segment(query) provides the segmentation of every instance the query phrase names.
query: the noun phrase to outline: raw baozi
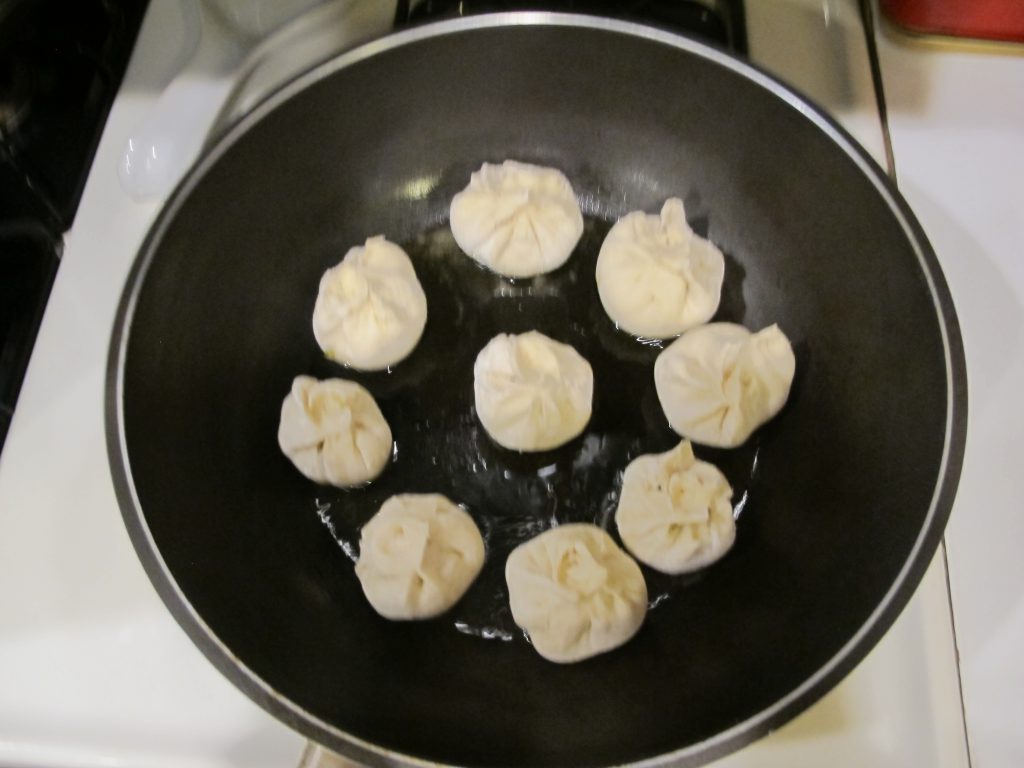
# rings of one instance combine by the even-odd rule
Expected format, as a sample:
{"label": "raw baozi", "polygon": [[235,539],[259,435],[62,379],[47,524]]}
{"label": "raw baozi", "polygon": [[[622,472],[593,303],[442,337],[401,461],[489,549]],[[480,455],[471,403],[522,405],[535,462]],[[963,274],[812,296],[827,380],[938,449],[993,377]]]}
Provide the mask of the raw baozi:
{"label": "raw baozi", "polygon": [[714,323],[687,331],[660,354],[655,362],[654,375],[657,395],[671,427],[680,435],[702,444],[725,448],[735,447],[745,442],[756,428],[770,419],[781,409],[787,399],[795,372],[795,357],[789,341],[776,324],[753,334],[742,326],[730,323]]}
{"label": "raw baozi", "polygon": [[290,394],[283,401],[277,439],[281,450],[305,476],[316,482],[348,487],[366,483],[381,473],[392,453],[392,436],[390,428],[370,393],[357,383],[340,379],[317,380],[307,375],[294,378]]}
{"label": "raw baozi", "polygon": [[622,490],[615,517],[620,536],[627,550],[641,562],[667,574],[679,574],[695,570],[714,562],[727,552],[734,542],[736,529],[731,506],[732,490],[725,477],[714,465],[696,459],[689,441],[684,441],[667,453],[642,455],[633,460],[625,470]]}
{"label": "raw baozi", "polygon": [[459,600],[480,572],[484,559],[484,543],[479,530],[469,514],[441,494],[403,494],[390,497],[361,530],[360,553],[355,569],[365,595],[373,608],[384,617],[397,620],[430,618],[446,611]]}
{"label": "raw baozi", "polygon": [[614,541],[605,531],[593,525],[580,523],[556,527],[518,546],[508,557],[505,570],[512,615],[516,623],[527,632],[534,647],[543,658],[559,663],[574,662],[614,649],[629,640],[640,628],[647,610],[647,588],[639,566]]}
{"label": "raw baozi", "polygon": [[479,353],[474,366],[474,386],[476,411],[486,431],[500,446],[519,451],[544,451],[560,446],[580,434],[591,416],[593,393],[593,372],[588,362],[571,346],[555,341],[535,330],[519,335],[501,334],[493,338]]}
{"label": "raw baozi", "polygon": [[364,245],[351,248],[339,264],[326,271],[321,280],[313,315],[313,331],[318,344],[328,357],[358,370],[370,371],[383,369],[404,359],[416,346],[424,329],[427,316],[427,301],[410,259],[403,249],[380,236],[368,238]]}
{"label": "raw baozi", "polygon": [[565,263],[582,235],[584,223],[572,186],[565,175],[555,169],[508,160],[500,165],[486,163],[471,175],[470,184],[453,198],[450,210],[450,223],[453,236],[462,250],[481,264],[506,277],[529,277],[552,271]]}
{"label": "raw baozi", "polygon": [[714,244],[694,233],[687,223],[682,201],[676,197],[665,201],[659,216],[637,211],[628,214],[617,221],[604,240],[597,260],[596,279],[600,299],[605,310],[618,327],[632,334],[652,338],[663,338],[675,336],[690,328],[708,321],[718,309],[724,276],[724,255]]}

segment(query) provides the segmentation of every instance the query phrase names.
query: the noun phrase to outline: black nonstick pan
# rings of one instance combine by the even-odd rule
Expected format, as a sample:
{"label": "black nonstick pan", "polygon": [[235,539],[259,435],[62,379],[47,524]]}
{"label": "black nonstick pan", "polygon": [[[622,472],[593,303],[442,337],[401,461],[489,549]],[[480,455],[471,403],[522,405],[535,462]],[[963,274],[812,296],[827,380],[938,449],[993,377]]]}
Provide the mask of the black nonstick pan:
{"label": "black nonstick pan", "polygon": [[[937,261],[911,212],[877,166],[828,118],[773,79],[715,49],[641,26],[574,16],[508,14],[441,23],[382,38],[320,66],[273,95],[205,154],[165,205],[129,276],[113,334],[107,396],[108,445],[125,524],[154,585],[188,634],[225,675],[273,714],[318,741],[365,764],[507,766],[697,765],[754,740],[810,705],[849,672],[885,632],[914,591],[939,542],[953,499],[964,448],[967,385],[959,329]],[[798,369],[788,406],[739,450],[695,449],[722,468],[735,490],[737,544],[721,562],[695,574],[672,578],[644,568],[652,605],[639,635],[618,650],[574,665],[555,665],[538,656],[508,615],[503,563],[512,546],[555,524],[585,520],[609,527],[626,462],[676,444],[655,397],[652,368],[659,347],[617,332],[598,302],[593,269],[602,238],[616,218],[634,209],[656,212],[670,195],[683,198],[691,225],[726,253],[725,290],[717,317],[758,329],[777,322],[794,343]],[[360,527],[390,494],[437,491],[466,506],[484,532],[488,557],[479,580],[449,613],[427,622],[389,623],[368,607],[353,571]],[[587,219],[584,237],[564,268],[531,280],[503,280],[460,254],[447,228],[448,203],[482,162],[508,158],[558,167],[571,179]],[[472,359],[493,334],[535,329],[577,347],[595,370],[595,409],[588,431],[557,451],[521,456],[489,442],[472,409]],[[309,322],[320,275],[349,248],[379,233],[406,247],[427,293],[430,319],[415,353],[389,371],[357,375],[322,357]],[[303,478],[277,450],[276,431],[281,402],[297,374],[354,378],[371,390],[395,433],[396,459],[375,483],[352,492],[317,485]]]}

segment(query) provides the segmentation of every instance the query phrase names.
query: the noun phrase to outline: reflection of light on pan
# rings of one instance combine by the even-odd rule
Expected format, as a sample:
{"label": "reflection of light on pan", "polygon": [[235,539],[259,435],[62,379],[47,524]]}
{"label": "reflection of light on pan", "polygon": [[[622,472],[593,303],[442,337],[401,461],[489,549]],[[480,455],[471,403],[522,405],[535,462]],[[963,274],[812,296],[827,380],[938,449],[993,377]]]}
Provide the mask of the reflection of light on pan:
{"label": "reflection of light on pan", "polygon": [[600,189],[598,189],[596,194],[589,192],[577,193],[577,199],[582,212],[586,215],[591,216],[602,217],[605,213],[604,201],[599,197]]}
{"label": "reflection of light on pan", "polygon": [[553,284],[542,276],[533,278],[532,284],[524,285],[516,284],[510,279],[504,279],[495,286],[493,293],[495,298],[551,297],[556,299],[560,294],[557,285]]}
{"label": "reflection of light on pan", "polygon": [[[750,500],[751,493],[749,489],[744,489],[743,494],[732,510],[732,520],[738,520],[743,511],[746,506],[746,502]],[[751,464],[751,480],[753,481],[758,472],[758,459],[761,455],[761,445],[758,445],[754,452],[754,458]]]}
{"label": "reflection of light on pan", "polygon": [[496,639],[506,642],[511,642],[514,638],[512,633],[493,627],[479,627],[472,626],[462,621],[456,621],[454,624],[456,630],[464,634],[488,640]]}
{"label": "reflection of light on pan", "polygon": [[615,486],[606,494],[599,507],[598,513],[593,523],[604,530],[609,530],[611,520],[617,508],[618,503],[619,491],[621,489],[622,473],[620,472],[617,477]]}
{"label": "reflection of light on pan", "polygon": [[605,452],[608,442],[605,437],[593,434],[588,434],[584,438],[579,451],[572,461],[572,471],[578,471],[585,470],[593,465]]}
{"label": "reflection of light on pan", "polygon": [[358,563],[358,555],[353,545],[345,539],[337,539],[338,544],[348,558],[354,563]]}
{"label": "reflection of light on pan", "polygon": [[669,600],[671,596],[667,593],[661,593],[648,602],[648,610],[653,610],[663,603]]}
{"label": "reflection of light on pan", "polygon": [[548,482],[545,486],[545,492],[550,504],[550,515],[548,521],[548,528],[556,528],[560,523],[558,519],[559,503],[559,498],[552,483]]}
{"label": "reflection of light on pan", "polygon": [[426,198],[433,190],[441,177],[436,176],[427,176],[413,179],[407,182],[400,187],[397,193],[397,198],[405,200],[421,200]]}
{"label": "reflection of light on pan", "polygon": [[664,349],[664,341],[661,339],[639,336],[635,338],[637,342],[645,346],[661,349]]}
{"label": "reflection of light on pan", "polygon": [[316,510],[319,520],[327,529],[332,537],[350,560],[354,563],[358,561],[358,555],[353,545],[338,534],[335,526],[329,515],[331,504],[330,502],[321,502],[318,498],[313,500],[316,506]]}
{"label": "reflection of light on pan", "polygon": [[740,500],[735,507],[733,513],[734,520],[738,520],[746,505],[749,497],[749,492],[745,490]]}

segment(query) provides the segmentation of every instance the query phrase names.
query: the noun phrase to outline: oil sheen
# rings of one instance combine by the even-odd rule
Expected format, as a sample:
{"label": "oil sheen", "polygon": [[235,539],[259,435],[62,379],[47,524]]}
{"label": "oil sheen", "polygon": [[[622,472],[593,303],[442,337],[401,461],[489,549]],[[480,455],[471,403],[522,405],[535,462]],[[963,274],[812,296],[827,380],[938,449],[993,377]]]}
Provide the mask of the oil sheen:
{"label": "oil sheen", "polygon": [[[434,620],[485,641],[527,642],[511,618],[504,578],[504,563],[511,549],[557,524],[591,521],[618,538],[613,521],[624,468],[638,454],[664,452],[680,442],[662,413],[654,388],[653,363],[665,343],[631,336],[617,329],[600,305],[594,275],[597,254],[611,223],[587,216],[583,236],[566,265],[551,273],[527,279],[506,279],[483,268],[459,250],[446,224],[404,243],[428,299],[428,318],[423,337],[411,355],[387,371],[360,373],[323,359],[314,374],[322,378],[337,376],[360,382],[374,395],[396,439],[393,460],[376,481],[355,490],[311,487],[308,510],[339,545],[339,568],[350,572],[358,555],[359,530],[392,494],[442,492],[469,512],[482,532],[487,556],[480,576],[453,610]],[[536,453],[518,453],[501,448],[489,438],[474,412],[473,363],[481,348],[497,333],[520,333],[536,329],[556,340],[572,345],[593,366],[595,386],[592,418],[582,435],[556,450]],[[728,452],[695,446],[698,457],[718,465],[733,487],[736,513],[751,514],[758,442],[756,434],[746,445]],[[643,567],[652,610],[670,610],[674,602],[685,599],[686,586],[713,573],[713,567],[693,574],[672,577]],[[730,286],[714,319],[742,322],[741,286]]]}

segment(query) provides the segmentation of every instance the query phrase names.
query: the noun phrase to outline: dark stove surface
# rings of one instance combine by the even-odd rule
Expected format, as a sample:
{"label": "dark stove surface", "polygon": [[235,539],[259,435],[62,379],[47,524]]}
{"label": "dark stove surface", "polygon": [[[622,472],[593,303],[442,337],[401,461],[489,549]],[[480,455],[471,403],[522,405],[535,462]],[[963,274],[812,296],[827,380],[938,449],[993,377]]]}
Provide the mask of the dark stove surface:
{"label": "dark stove surface", "polygon": [[29,223],[22,223],[15,225],[0,225],[0,447],[3,444],[20,388],[22,378],[46,301],[39,298],[48,295],[59,262],[60,242],[42,226]]}
{"label": "dark stove surface", "polygon": [[105,119],[124,72],[146,5],[146,0],[0,0],[0,443],[2,447],[41,317],[59,263],[62,235],[71,224]]}
{"label": "dark stove surface", "polygon": [[70,226],[102,126],[120,81],[145,5],[141,0],[80,0],[70,3],[42,0],[3,0],[0,12],[0,164],[15,170],[20,177],[0,187],[0,212],[27,193],[37,197],[54,220],[46,224],[65,230]]}

